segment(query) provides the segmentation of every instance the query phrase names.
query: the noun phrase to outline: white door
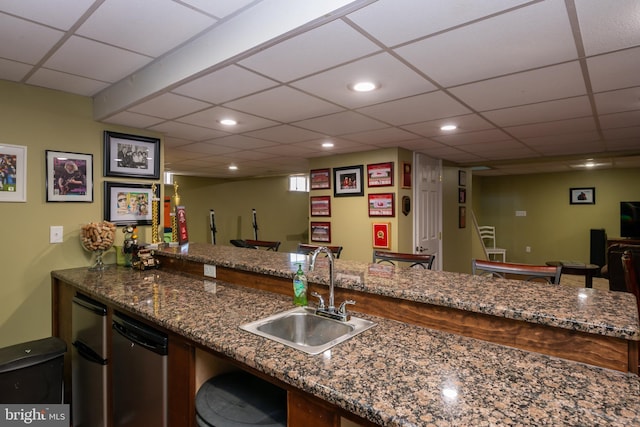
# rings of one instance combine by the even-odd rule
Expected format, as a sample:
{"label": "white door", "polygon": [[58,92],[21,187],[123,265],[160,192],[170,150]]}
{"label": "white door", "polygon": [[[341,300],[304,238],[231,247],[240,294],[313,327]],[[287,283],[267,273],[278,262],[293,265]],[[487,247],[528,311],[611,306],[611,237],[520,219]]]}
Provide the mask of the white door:
{"label": "white door", "polygon": [[414,153],[414,180],[416,184],[414,190],[415,207],[414,212],[414,246],[417,253],[436,254],[433,270],[442,270],[442,254],[441,232],[442,225],[441,214],[442,168],[440,160],[430,158],[423,154]]}

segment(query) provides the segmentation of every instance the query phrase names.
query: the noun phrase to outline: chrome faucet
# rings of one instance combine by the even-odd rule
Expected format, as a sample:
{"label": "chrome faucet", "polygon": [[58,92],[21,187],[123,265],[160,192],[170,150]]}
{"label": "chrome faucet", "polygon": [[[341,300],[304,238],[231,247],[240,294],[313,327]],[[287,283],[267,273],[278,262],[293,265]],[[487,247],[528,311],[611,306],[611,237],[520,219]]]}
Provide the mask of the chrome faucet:
{"label": "chrome faucet", "polygon": [[313,271],[314,269],[317,256],[321,253],[325,253],[329,263],[329,291],[328,306],[325,306],[325,302],[322,296],[316,292],[312,292],[311,295],[319,299],[319,305],[316,311],[316,314],[342,321],[348,321],[349,317],[346,312],[346,305],[352,305],[356,302],[352,300],[347,300],[341,304],[337,311],[335,307],[334,296],[335,277],[334,270],[334,257],[332,252],[329,248],[322,246],[314,250],[311,255],[311,259],[309,267],[309,271]]}

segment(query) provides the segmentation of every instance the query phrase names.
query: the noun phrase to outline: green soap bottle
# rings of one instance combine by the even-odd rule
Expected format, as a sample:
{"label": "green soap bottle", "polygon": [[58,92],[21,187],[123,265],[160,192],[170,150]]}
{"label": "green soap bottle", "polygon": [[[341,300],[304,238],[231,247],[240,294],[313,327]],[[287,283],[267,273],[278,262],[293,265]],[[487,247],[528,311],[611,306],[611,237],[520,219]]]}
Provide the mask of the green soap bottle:
{"label": "green soap bottle", "polygon": [[306,276],[305,276],[300,264],[299,265],[296,274],[293,279],[293,287],[294,297],[293,301],[295,305],[300,306],[308,306],[307,293],[308,285]]}

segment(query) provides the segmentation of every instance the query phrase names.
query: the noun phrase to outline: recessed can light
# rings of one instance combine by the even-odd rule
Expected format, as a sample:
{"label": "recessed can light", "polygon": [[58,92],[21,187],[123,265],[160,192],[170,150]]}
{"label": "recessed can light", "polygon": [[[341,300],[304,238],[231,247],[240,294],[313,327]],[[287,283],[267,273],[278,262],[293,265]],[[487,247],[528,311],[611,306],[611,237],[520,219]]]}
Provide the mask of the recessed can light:
{"label": "recessed can light", "polygon": [[357,92],[367,92],[372,91],[378,88],[378,87],[375,83],[368,81],[361,81],[363,82],[358,82],[352,85],[351,89]]}
{"label": "recessed can light", "polygon": [[218,122],[221,124],[227,126],[232,126],[237,124],[237,121],[232,119],[223,119]]}
{"label": "recessed can light", "polygon": [[444,125],[439,128],[443,131],[449,131],[457,129],[457,126],[455,125]]}
{"label": "recessed can light", "polygon": [[323,142],[322,145],[322,147],[326,148],[330,148],[334,147],[334,143],[332,142]]}
{"label": "recessed can light", "polygon": [[228,169],[233,171],[238,170],[238,166],[234,165],[230,165],[228,168]]}

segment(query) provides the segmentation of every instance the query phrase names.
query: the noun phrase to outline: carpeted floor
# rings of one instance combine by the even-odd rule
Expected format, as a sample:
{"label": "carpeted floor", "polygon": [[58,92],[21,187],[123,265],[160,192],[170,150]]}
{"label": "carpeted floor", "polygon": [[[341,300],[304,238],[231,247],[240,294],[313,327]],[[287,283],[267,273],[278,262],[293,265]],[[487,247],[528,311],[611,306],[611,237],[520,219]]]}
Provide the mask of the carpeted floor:
{"label": "carpeted floor", "polygon": [[[585,276],[575,275],[561,274],[560,284],[562,285],[576,287],[585,287]],[[608,279],[596,277],[593,280],[593,288],[598,289],[609,290],[609,284]]]}

